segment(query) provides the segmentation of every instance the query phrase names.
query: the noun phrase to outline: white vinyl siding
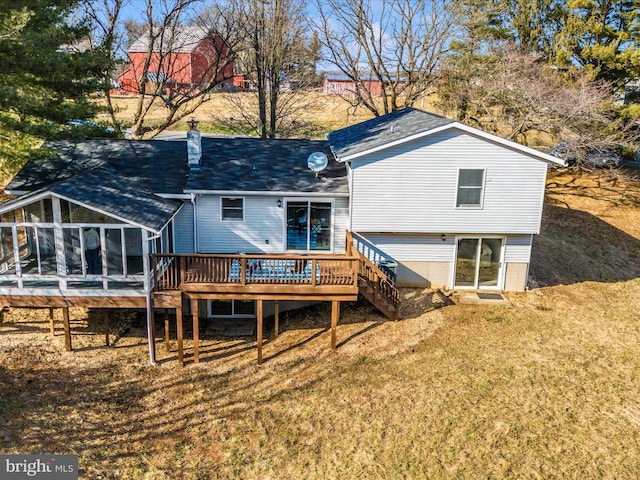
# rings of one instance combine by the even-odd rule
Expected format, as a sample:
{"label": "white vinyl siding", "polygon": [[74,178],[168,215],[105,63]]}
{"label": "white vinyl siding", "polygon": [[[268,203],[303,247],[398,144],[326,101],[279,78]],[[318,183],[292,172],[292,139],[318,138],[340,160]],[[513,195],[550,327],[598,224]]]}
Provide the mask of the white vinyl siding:
{"label": "white vinyl siding", "polygon": [[173,230],[174,234],[174,248],[176,253],[194,253],[195,246],[194,241],[194,210],[193,205],[189,202],[185,202],[174,218],[174,226]]}
{"label": "white vinyl siding", "polygon": [[[445,242],[440,235],[410,235],[365,233],[361,235],[393,258],[399,261],[425,261],[432,262],[451,261],[455,251],[455,235],[451,234],[446,236]],[[516,263],[530,263],[532,235],[519,235],[517,236],[507,236],[504,254],[504,261]],[[486,238],[482,235],[477,235],[477,238]]]}
{"label": "white vinyl siding", "polygon": [[197,229],[199,253],[225,253],[252,252],[279,253],[283,251],[283,231],[284,209],[277,206],[277,198],[267,196],[244,196],[244,222],[221,220],[221,196],[201,195],[197,197]]}
{"label": "white vinyl siding", "polygon": [[[425,233],[464,232],[468,234],[536,234],[539,230],[547,166],[545,162],[508,148],[457,130],[449,130],[374,153],[352,163],[353,174],[351,225],[354,232],[388,232]],[[485,176],[482,208],[456,208],[456,202],[459,169],[484,169]]]}
{"label": "white vinyl siding", "polygon": [[[221,206],[220,197],[213,195],[198,195],[197,200],[197,224],[198,246],[199,253],[226,253],[249,252],[281,253],[285,251],[286,217],[285,203],[278,207],[278,197],[260,195],[244,197],[244,222],[221,221],[220,212]],[[326,198],[318,198],[319,202],[332,202],[334,206],[333,217],[333,253],[345,253],[345,235],[348,225],[348,198]]]}
{"label": "white vinyl siding", "polygon": [[532,242],[532,235],[522,235],[520,236],[511,236],[507,237],[505,249],[504,262],[509,263],[529,263],[530,261]]}
{"label": "white vinyl siding", "polygon": [[334,231],[333,248],[333,252],[337,254],[343,254],[346,250],[346,232],[348,228],[349,218],[349,200],[346,198],[339,198],[334,200],[334,216],[333,225]]}
{"label": "white vinyl siding", "polygon": [[410,235],[363,233],[361,235],[372,243],[382,251],[396,260],[400,262],[414,262],[418,261],[431,262],[450,262],[453,257],[455,249],[455,235],[449,235],[444,242],[441,235],[420,235],[414,234]]}

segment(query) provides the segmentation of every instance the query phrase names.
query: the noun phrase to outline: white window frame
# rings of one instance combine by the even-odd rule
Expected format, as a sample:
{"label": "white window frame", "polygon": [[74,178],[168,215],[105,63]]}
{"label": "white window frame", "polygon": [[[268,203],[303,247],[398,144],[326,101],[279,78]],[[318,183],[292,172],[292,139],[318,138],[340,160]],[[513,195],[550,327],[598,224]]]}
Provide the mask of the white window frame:
{"label": "white window frame", "polygon": [[[235,197],[227,196],[225,197],[220,197],[220,222],[244,222],[245,218],[245,197]],[[242,213],[242,218],[225,218],[224,214],[226,210],[232,209],[230,210],[241,210]],[[224,207],[223,203],[225,199],[230,200],[241,200],[242,204],[241,209],[234,207]]]}
{"label": "white window frame", "polygon": [[[506,266],[507,262],[505,261],[507,242],[508,237],[504,235],[478,234],[476,235],[470,234],[468,235],[455,235],[454,240],[453,257],[451,262],[451,266],[449,274],[449,288],[452,290],[489,291],[500,291],[504,290],[506,275]],[[477,286],[455,286],[456,272],[456,264],[458,252],[458,239],[478,239],[481,245],[483,239],[501,239],[502,243],[500,253],[500,261],[498,277],[498,284],[494,286],[485,286],[481,288]],[[476,265],[476,270],[475,277],[477,280],[477,271],[480,265]]]}
{"label": "white window frame", "polygon": [[[283,253],[299,253],[301,252],[311,254],[333,254],[334,248],[335,218],[336,210],[334,198],[326,199],[327,198],[305,197],[285,197],[283,204],[284,215],[283,222]],[[308,248],[304,249],[287,249],[287,234],[288,230],[287,219],[287,215],[288,203],[301,203],[306,201],[308,211],[309,211],[311,203],[326,203],[330,204],[331,213],[330,218],[331,226],[330,231],[329,248],[328,250],[312,249]],[[310,244],[309,238],[307,238],[307,248]]]}
{"label": "white window frame", "polygon": [[[482,209],[483,205],[486,181],[486,168],[458,168],[456,191],[455,200],[455,208],[460,209]],[[464,171],[472,171],[470,170],[482,171],[482,185],[478,187],[479,186],[460,186],[461,172]],[[459,194],[461,188],[466,189],[480,189],[480,199],[479,204],[458,204],[458,200]]]}

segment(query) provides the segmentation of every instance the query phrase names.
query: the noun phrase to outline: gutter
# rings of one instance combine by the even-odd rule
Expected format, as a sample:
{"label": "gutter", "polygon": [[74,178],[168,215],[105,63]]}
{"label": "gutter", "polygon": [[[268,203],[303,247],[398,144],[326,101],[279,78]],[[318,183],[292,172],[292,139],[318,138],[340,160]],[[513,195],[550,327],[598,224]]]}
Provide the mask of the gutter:
{"label": "gutter", "polygon": [[190,190],[189,193],[194,194],[220,195],[225,196],[250,196],[287,197],[348,197],[350,193],[346,192],[279,192],[257,191],[242,191],[220,190]]}

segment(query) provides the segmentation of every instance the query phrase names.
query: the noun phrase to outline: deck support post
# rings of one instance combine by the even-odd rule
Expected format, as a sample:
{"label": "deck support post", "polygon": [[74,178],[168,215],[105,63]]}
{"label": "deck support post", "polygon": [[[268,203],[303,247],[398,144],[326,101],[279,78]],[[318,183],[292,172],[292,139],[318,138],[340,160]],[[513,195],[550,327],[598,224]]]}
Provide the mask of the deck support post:
{"label": "deck support post", "polygon": [[70,325],[69,308],[65,306],[62,310],[63,314],[63,322],[65,341],[65,350],[68,352],[72,351],[71,333],[70,329]]}
{"label": "deck support post", "polygon": [[261,365],[263,360],[263,300],[257,300],[257,361],[258,365]]}
{"label": "deck support post", "polygon": [[104,322],[105,340],[105,344],[106,346],[110,346],[110,323],[111,311],[107,309],[105,310],[104,311]]}
{"label": "deck support post", "polygon": [[193,333],[194,355],[193,360],[195,365],[199,363],[199,323],[198,300],[193,298],[191,301],[191,305],[193,321]]}
{"label": "deck support post", "polygon": [[150,365],[156,365],[155,336],[154,325],[155,321],[151,294],[147,294],[147,331],[149,351],[150,361]]}
{"label": "deck support post", "polygon": [[274,332],[274,338],[277,338],[279,334],[279,301],[275,300],[275,305]]}
{"label": "deck support post", "polygon": [[184,366],[184,359],[183,336],[183,314],[182,307],[176,307],[176,322],[178,349],[178,361],[180,366]]}
{"label": "deck support post", "polygon": [[336,301],[332,301],[331,326],[331,349],[336,351],[337,337],[337,325],[340,313],[340,301]]}
{"label": "deck support post", "polygon": [[50,330],[50,334],[52,337],[55,336],[55,332],[54,315],[54,309],[49,307]]}
{"label": "deck support post", "polygon": [[165,349],[167,353],[170,351],[170,332],[169,313],[169,309],[164,309],[164,323],[165,345]]}

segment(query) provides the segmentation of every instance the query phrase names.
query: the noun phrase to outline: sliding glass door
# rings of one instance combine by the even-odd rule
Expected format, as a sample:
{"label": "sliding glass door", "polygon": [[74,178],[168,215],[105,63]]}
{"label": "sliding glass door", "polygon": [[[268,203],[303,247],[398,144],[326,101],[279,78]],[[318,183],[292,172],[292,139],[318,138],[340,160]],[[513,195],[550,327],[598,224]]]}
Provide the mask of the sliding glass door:
{"label": "sliding glass door", "polygon": [[494,289],[499,288],[500,284],[502,260],[501,258],[502,252],[503,238],[458,238],[457,243],[455,274],[455,288],[488,289]]}
{"label": "sliding glass door", "polygon": [[287,250],[308,251],[331,251],[331,210],[332,206],[330,202],[298,201],[287,202],[287,223],[286,246]]}

